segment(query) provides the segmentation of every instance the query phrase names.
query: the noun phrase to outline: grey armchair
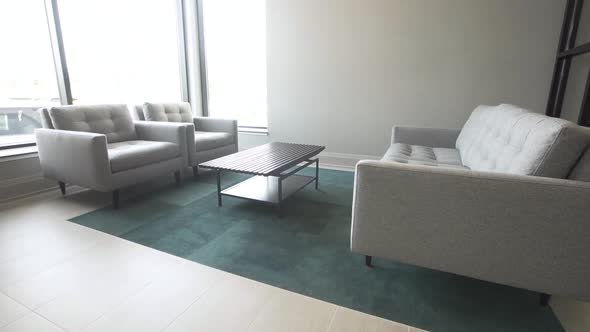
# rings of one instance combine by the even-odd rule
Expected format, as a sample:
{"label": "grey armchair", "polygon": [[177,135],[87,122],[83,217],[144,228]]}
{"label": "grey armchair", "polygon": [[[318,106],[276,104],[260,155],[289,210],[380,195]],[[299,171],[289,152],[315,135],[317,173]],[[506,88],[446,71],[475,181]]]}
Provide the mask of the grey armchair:
{"label": "grey armchair", "polygon": [[182,103],[146,103],[134,106],[132,113],[135,119],[140,121],[161,122],[186,123],[192,124],[193,130],[187,129],[187,143],[188,165],[192,167],[194,176],[198,177],[198,164],[230,154],[238,151],[238,141],[237,120],[224,119],[205,117],[194,117],[189,103],[184,102]]}
{"label": "grey armchair", "polygon": [[[361,161],[356,165],[351,237],[351,250],[366,256],[365,263],[370,266],[374,256],[550,294],[558,294],[590,301],[590,131],[567,121],[537,114],[509,105],[479,106],[461,130],[445,129],[394,127],[391,146],[381,161]],[[548,296],[544,295],[541,300],[546,303]]]}
{"label": "grey armchair", "polygon": [[58,181],[62,194],[66,193],[66,183],[78,185],[100,191],[113,191],[113,207],[118,208],[120,188],[141,182],[162,174],[173,173],[178,184],[180,180],[180,170],[186,162],[187,156],[186,126],[168,123],[133,122],[126,105],[93,105],[91,106],[63,106],[40,110],[44,128],[35,131],[39,157],[44,176]]}

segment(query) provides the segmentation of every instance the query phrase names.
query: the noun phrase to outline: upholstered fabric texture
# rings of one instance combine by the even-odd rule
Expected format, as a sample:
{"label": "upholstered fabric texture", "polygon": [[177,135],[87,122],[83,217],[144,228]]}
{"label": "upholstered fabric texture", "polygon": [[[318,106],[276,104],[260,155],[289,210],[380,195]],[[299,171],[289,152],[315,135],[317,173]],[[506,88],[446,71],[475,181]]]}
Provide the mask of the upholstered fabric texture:
{"label": "upholstered fabric texture", "polygon": [[456,146],[460,153],[464,165],[475,170],[563,178],[567,176],[583,152],[590,143],[590,131],[565,120],[548,117],[511,105],[503,104],[498,106],[480,106],[475,109],[464,126],[457,140]]}
{"label": "upholstered fabric texture", "polygon": [[440,166],[465,168],[462,163],[460,154],[457,149],[443,148],[435,148],[423,146],[400,143],[396,143],[391,145],[381,160],[384,161],[391,161],[401,163],[434,166]]}
{"label": "upholstered fabric texture", "polygon": [[53,107],[48,111],[52,124],[55,129],[104,134],[108,142],[112,143],[136,139],[137,137],[132,119],[130,113],[125,105],[87,105],[83,106],[65,106]]}
{"label": "upholstered fabric texture", "polygon": [[188,140],[187,132],[190,133],[194,132],[194,125],[191,123],[174,123],[162,122],[140,121],[136,121],[135,123],[137,135],[140,140],[154,141],[169,142],[178,145],[180,152],[180,156],[184,159],[183,166],[187,166],[190,159],[189,154],[189,149],[193,146],[193,142]]}
{"label": "upholstered fabric texture", "polygon": [[571,172],[568,178],[574,180],[590,182],[590,148],[588,148],[579,160]]}
{"label": "upholstered fabric texture", "polygon": [[49,110],[46,108],[39,108],[38,111],[41,120],[42,128],[51,129],[55,129],[53,126],[50,115],[49,114]]}
{"label": "upholstered fabric texture", "polygon": [[184,102],[180,103],[143,103],[143,112],[145,120],[150,121],[177,122],[192,122],[193,116],[190,105],[191,104]]}
{"label": "upholstered fabric texture", "polygon": [[107,145],[108,154],[112,172],[118,172],[139,167],[150,164],[166,160],[175,158],[180,156],[179,145],[167,142],[136,140],[122,142],[112,143]]}
{"label": "upholstered fabric texture", "polygon": [[237,152],[238,148],[237,141],[237,120],[209,118],[210,117],[194,117],[191,111],[190,104],[186,103],[145,103],[142,105],[137,105],[131,106],[131,112],[138,123],[156,121],[160,123],[165,122],[179,122],[191,124],[191,129],[186,128],[186,152],[183,152],[183,158],[186,154],[187,165],[195,167],[202,162],[232,153]]}
{"label": "upholstered fabric texture", "polygon": [[202,151],[197,152],[199,153],[195,153],[195,158],[193,162],[197,165],[204,162],[225,156],[239,151],[236,144],[230,144],[232,145],[227,145],[218,148]]}
{"label": "upholstered fabric texture", "polygon": [[139,121],[144,121],[145,119],[145,117],[143,113],[143,105],[130,105],[128,106],[133,119]]}
{"label": "upholstered fabric texture", "polygon": [[107,141],[105,135],[93,133],[51,129],[36,129],[35,133],[40,163],[45,177],[102,191],[112,190],[112,183],[111,174],[107,152]]}
{"label": "upholstered fabric texture", "polygon": [[171,174],[187,165],[188,153],[187,130],[194,133],[194,125],[190,123],[168,123],[139,121],[134,123],[125,105],[95,105],[93,106],[72,106],[56,108],[49,110],[40,110],[41,115],[46,119],[44,126],[48,127],[53,126],[65,129],[37,129],[35,133],[39,152],[39,156],[44,176],[52,179],[101,191],[110,191],[166,174]]}
{"label": "upholstered fabric texture", "polygon": [[230,145],[234,143],[234,136],[229,133],[219,132],[209,132],[195,131],[195,143],[196,151],[203,151],[217,148],[222,147],[226,145]]}
{"label": "upholstered fabric texture", "polygon": [[362,161],[357,164],[354,196],[351,246],[353,251],[362,254],[388,258],[398,261],[545,293],[576,297],[583,300],[590,300],[590,264],[590,226],[588,222],[590,189],[590,183],[586,182],[542,177],[517,175],[377,161]]}

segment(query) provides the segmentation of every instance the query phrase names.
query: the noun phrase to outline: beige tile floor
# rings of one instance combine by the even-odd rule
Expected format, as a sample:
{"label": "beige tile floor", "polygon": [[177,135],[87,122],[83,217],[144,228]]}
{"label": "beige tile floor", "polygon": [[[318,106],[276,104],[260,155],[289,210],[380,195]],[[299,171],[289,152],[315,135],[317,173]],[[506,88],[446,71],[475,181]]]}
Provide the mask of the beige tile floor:
{"label": "beige tile floor", "polygon": [[374,331],[417,332],[421,330],[341,307],[244,278],[161,252],[66,221],[67,219],[108,204],[109,195],[92,192],[83,192],[66,197],[24,202],[0,209],[0,332],[11,331],[273,331]]}

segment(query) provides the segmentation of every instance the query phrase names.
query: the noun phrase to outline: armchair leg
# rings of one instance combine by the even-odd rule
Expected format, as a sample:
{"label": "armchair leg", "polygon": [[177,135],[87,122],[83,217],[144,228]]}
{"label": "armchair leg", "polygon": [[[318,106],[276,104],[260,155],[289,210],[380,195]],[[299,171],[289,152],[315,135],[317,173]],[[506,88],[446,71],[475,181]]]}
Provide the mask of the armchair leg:
{"label": "armchair leg", "polygon": [[63,182],[60,181],[58,182],[60,190],[62,194],[62,196],[65,196],[66,192],[66,184]]}
{"label": "armchair leg", "polygon": [[540,296],[540,305],[544,307],[548,306],[551,295],[543,293],[541,293]]}
{"label": "armchair leg", "polygon": [[192,167],[193,171],[193,176],[196,180],[198,177],[199,173],[198,166],[194,166]]}
{"label": "armchair leg", "polygon": [[113,207],[114,209],[118,209],[119,207],[119,190],[117,189],[112,192]]}
{"label": "armchair leg", "polygon": [[176,171],[175,173],[174,171],[174,176],[176,184],[176,185],[180,185],[181,181],[181,173],[180,171]]}
{"label": "armchair leg", "polygon": [[369,267],[373,267],[372,262],[372,256],[367,256],[369,255],[365,256],[365,265]]}

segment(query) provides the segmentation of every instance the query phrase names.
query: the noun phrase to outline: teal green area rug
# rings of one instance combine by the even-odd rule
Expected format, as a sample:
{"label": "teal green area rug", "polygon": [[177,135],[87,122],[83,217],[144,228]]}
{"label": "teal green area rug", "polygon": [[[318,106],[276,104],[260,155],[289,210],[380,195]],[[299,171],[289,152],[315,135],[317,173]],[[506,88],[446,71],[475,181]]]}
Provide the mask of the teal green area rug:
{"label": "teal green area rug", "polygon": [[[122,192],[123,201],[119,210],[107,207],[73,218],[73,222],[209,266],[332,303],[431,331],[474,332],[497,331],[564,331],[549,307],[539,307],[537,293],[375,258],[373,269],[365,267],[363,257],[350,252],[350,221],[354,173],[321,169],[319,192],[310,185],[284,202],[284,218],[279,218],[272,206],[225,196],[223,207],[217,208],[215,177],[212,173],[201,175],[198,181],[187,180],[180,186],[158,181]],[[224,187],[239,181],[245,176],[228,173],[222,177]],[[312,173],[313,169],[305,169],[304,173]]]}

